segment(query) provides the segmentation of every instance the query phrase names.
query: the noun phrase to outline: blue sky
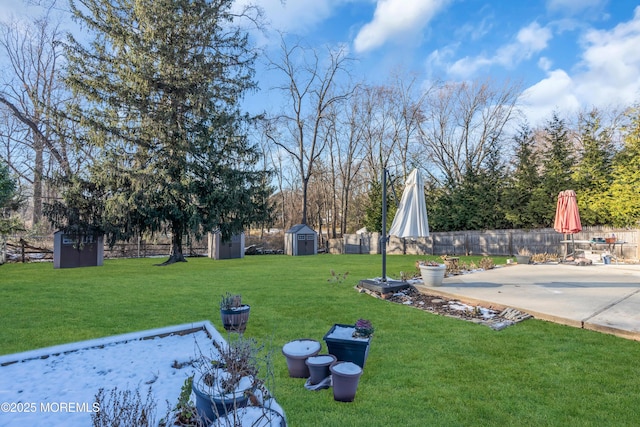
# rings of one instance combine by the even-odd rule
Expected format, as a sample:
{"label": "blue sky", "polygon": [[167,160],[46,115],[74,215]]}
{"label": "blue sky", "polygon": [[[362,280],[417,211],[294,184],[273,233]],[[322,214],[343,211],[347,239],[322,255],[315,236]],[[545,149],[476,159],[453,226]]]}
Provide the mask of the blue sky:
{"label": "blue sky", "polygon": [[[300,39],[306,44],[323,49],[328,45],[347,45],[351,56],[357,59],[352,72],[356,78],[365,78],[372,83],[385,83],[392,71],[399,68],[416,73],[425,84],[436,79],[455,81],[491,78],[500,84],[507,79],[521,83],[523,91],[522,106],[531,124],[535,125],[549,118],[554,110],[569,112],[592,107],[609,108],[632,105],[640,99],[640,4],[631,0],[285,0],[259,0],[274,31],[260,37],[269,55],[277,56],[279,45],[278,30]],[[18,0],[0,0],[0,20],[12,13],[19,15],[36,8],[28,8]],[[265,99],[270,85],[268,73],[258,72],[260,83],[264,88],[259,99]],[[58,0],[59,8],[67,4]],[[44,2],[48,0],[30,0],[34,2]]]}
{"label": "blue sky", "polygon": [[[262,0],[261,4],[274,27],[301,38],[310,45],[345,44],[358,62],[353,74],[364,76],[371,82],[383,83],[393,69],[400,67],[415,72],[426,83],[438,79],[456,81],[491,78],[500,84],[507,79],[521,83],[523,90],[522,106],[531,124],[535,125],[550,118],[553,111],[568,112],[592,107],[609,108],[632,105],[640,99],[640,3],[630,0],[301,0]],[[274,36],[274,49],[278,41]]]}

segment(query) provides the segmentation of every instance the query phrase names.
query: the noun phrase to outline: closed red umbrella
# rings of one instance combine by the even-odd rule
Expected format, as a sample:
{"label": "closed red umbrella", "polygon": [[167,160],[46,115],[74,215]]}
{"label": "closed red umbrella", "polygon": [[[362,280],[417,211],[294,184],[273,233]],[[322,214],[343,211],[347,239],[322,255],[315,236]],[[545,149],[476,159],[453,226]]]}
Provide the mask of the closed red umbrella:
{"label": "closed red umbrella", "polygon": [[[571,238],[573,241],[573,234],[580,232],[582,229],[575,191],[571,190],[560,191],[558,196],[557,207],[554,225],[554,229],[558,232],[565,234],[572,234]],[[573,246],[573,253],[575,253],[575,243]]]}
{"label": "closed red umbrella", "polygon": [[558,232],[566,234],[574,234],[580,232],[582,229],[575,190],[566,190],[559,193],[558,197],[556,215],[554,225],[554,229]]}

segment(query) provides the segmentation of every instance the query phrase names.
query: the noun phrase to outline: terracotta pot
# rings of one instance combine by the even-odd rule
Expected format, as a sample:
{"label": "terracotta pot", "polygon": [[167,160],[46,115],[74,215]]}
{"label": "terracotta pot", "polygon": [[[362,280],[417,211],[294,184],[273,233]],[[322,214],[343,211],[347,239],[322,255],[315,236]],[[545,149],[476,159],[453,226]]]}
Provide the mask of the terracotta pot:
{"label": "terracotta pot", "polygon": [[307,358],[317,355],[320,352],[321,346],[320,342],[312,339],[299,339],[297,340],[291,341],[283,346],[282,351],[286,359],[290,377],[299,378],[308,378],[310,375],[309,369],[306,363]]}
{"label": "terracotta pot", "polygon": [[310,374],[309,383],[312,385],[318,384],[326,378],[331,374],[330,369],[330,365],[336,362],[337,358],[331,354],[324,354],[309,357],[306,361]]}
{"label": "terracotta pot", "polygon": [[362,368],[356,364],[351,362],[336,362],[330,366],[330,371],[331,371],[334,400],[342,402],[352,402],[355,398],[356,393],[360,377],[362,374]]}

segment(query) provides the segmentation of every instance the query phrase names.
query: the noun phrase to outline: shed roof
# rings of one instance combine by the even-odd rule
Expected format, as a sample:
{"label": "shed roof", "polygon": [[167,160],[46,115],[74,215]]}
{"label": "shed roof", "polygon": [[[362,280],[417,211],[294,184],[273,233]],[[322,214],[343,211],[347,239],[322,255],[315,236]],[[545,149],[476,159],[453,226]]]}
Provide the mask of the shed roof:
{"label": "shed roof", "polygon": [[292,226],[288,231],[287,229],[286,234],[310,233],[314,233],[315,235],[315,231],[305,224],[299,224]]}

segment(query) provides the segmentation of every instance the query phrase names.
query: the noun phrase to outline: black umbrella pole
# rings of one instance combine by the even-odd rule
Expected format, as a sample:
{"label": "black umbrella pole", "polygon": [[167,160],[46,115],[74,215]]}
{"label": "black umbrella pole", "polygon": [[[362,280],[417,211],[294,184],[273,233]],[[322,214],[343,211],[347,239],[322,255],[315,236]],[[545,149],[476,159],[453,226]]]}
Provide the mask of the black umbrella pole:
{"label": "black umbrella pole", "polygon": [[387,239],[386,232],[387,201],[386,168],[383,168],[382,175],[382,233],[381,242],[382,264],[382,281],[386,283],[386,243]]}

